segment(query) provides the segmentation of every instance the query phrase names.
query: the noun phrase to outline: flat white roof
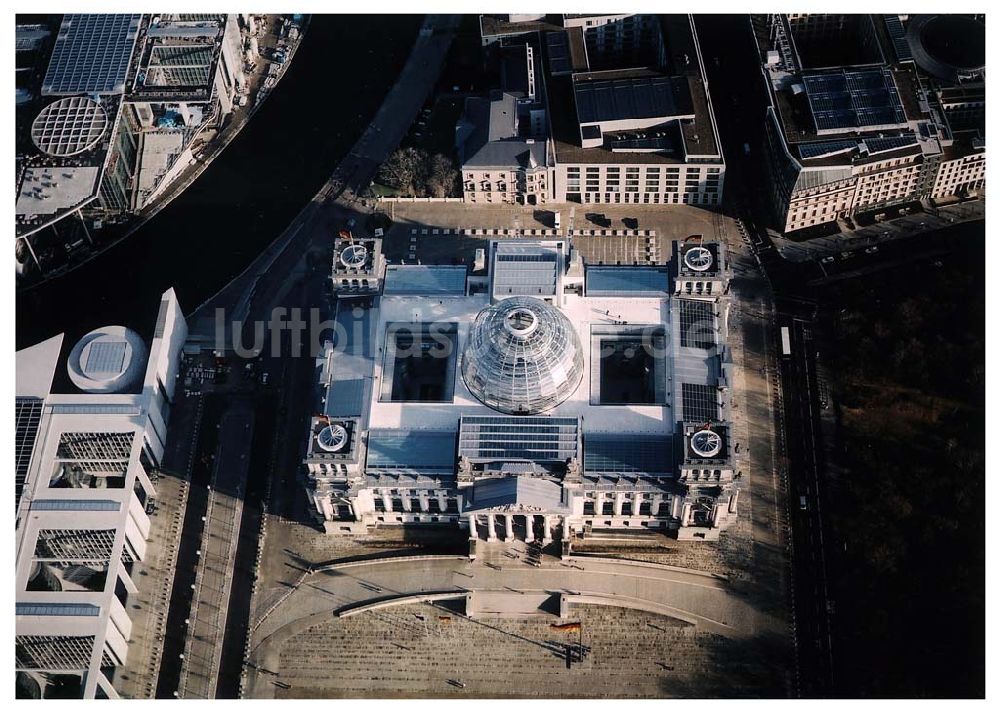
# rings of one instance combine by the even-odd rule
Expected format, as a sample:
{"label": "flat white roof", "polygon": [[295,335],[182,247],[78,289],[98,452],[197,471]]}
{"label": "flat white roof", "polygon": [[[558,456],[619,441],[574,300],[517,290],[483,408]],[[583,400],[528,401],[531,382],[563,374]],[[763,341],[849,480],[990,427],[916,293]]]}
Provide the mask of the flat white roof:
{"label": "flat white roof", "polygon": [[[671,333],[671,301],[658,298],[582,297],[567,295],[561,309],[577,329],[584,355],[584,377],[573,395],[550,412],[548,416],[567,417],[583,416],[583,433],[667,435],[673,433],[676,417],[672,405],[591,405],[591,326],[627,321],[629,325],[662,325]],[[439,430],[457,430],[460,415],[498,415],[499,413],[482,404],[469,392],[460,373],[455,375],[454,399],[450,402],[381,402],[379,385],[382,377],[386,324],[390,322],[457,322],[457,346],[459,355],[454,368],[460,372],[460,356],[468,338],[470,327],[479,311],[490,303],[486,295],[467,297],[444,296],[427,298],[385,296],[381,299],[375,334],[375,344],[379,346],[375,360],[375,387],[372,391],[368,428],[394,428]],[[673,358],[668,354],[667,363],[668,377],[673,371]],[[673,394],[667,396],[667,403],[673,405]]]}
{"label": "flat white roof", "polygon": [[26,170],[23,182],[17,199],[15,212],[19,217],[32,215],[45,216],[78,207],[97,195],[97,181],[100,171],[100,166],[90,166],[76,167],[59,166],[55,167],[31,167]]}

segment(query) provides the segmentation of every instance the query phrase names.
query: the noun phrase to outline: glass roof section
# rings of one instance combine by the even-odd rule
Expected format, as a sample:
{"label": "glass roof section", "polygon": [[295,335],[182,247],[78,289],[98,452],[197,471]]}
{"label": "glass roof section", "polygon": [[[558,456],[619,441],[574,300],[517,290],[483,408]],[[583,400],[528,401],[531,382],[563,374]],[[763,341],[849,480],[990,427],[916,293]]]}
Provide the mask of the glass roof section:
{"label": "glass roof section", "polygon": [[576,389],[582,378],[584,369],[582,348],[575,328],[558,309],[538,299],[527,297],[516,297],[503,300],[481,311],[472,326],[467,345],[462,356],[462,375],[471,393],[485,405],[507,414],[537,414],[553,408],[569,397]]}
{"label": "glass roof section", "polygon": [[460,421],[458,449],[459,456],[475,461],[528,461],[535,462],[564,461],[577,457],[580,426],[580,420],[575,417],[521,417],[475,416],[464,415]]}
{"label": "glass roof section", "polygon": [[138,33],[141,14],[66,14],[63,19],[42,86],[42,95],[95,93],[104,94],[110,93],[119,94],[124,92],[126,75],[134,44]]}

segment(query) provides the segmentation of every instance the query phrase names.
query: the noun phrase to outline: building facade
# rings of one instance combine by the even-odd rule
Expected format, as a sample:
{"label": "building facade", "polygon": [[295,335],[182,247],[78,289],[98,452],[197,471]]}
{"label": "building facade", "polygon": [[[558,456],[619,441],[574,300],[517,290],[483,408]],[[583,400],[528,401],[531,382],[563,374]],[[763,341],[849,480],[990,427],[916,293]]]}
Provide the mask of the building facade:
{"label": "building facade", "polygon": [[[305,467],[308,495],[322,526],[331,534],[356,534],[392,525],[453,524],[475,540],[572,541],[606,529],[662,530],[684,538],[714,538],[737,518],[738,477],[729,406],[732,367],[727,345],[728,270],[720,243],[676,246],[683,266],[585,266],[565,239],[492,242],[485,282],[473,281],[457,266],[394,266],[386,275],[380,300],[338,304],[336,332],[349,338],[318,359],[319,407],[309,430]],[[688,291],[683,285],[692,274],[714,288]]]}
{"label": "building facade", "polygon": [[469,202],[686,204],[713,207],[722,205],[725,168],[697,35],[690,15],[549,15],[515,21],[506,16],[482,16],[481,25],[488,56],[526,43],[534,55],[545,59],[535,85],[544,96],[548,122],[544,163],[538,155],[530,168],[509,159],[480,168],[463,159],[464,198]]}
{"label": "building facade", "polygon": [[172,289],[163,294],[153,335],[149,342],[127,328],[109,327],[91,332],[66,353],[61,335],[17,353],[17,443],[18,483],[16,520],[15,623],[15,656],[19,691],[38,697],[118,698],[116,686],[128,656],[132,626],[130,605],[137,588],[135,579],[152,537],[147,509],[156,497],[156,471],[163,454],[181,350],[188,330]]}
{"label": "building facade", "polygon": [[[753,27],[770,96],[765,118],[765,152],[774,225],[786,233],[910,203],[954,200],[975,195],[985,188],[985,115],[984,62],[973,60],[984,35],[980,20],[969,16],[831,15],[753,15]],[[941,48],[964,43],[972,48],[956,67],[957,58],[943,55]]]}

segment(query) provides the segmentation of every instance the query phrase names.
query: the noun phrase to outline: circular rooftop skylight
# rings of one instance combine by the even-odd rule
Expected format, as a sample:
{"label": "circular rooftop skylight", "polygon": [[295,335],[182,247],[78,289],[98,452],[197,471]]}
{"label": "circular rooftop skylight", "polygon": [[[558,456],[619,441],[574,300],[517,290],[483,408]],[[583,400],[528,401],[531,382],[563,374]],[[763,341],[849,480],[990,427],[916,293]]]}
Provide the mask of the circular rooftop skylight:
{"label": "circular rooftop skylight", "polygon": [[130,329],[118,326],[107,326],[89,333],[76,344],[70,354],[67,365],[70,380],[81,390],[92,393],[117,393],[126,392],[136,387],[142,380],[146,368],[147,349],[141,337]]}
{"label": "circular rooftop skylight", "polygon": [[321,430],[317,438],[319,445],[324,451],[331,452],[335,452],[340,450],[347,444],[348,438],[347,430],[341,425],[337,424],[333,424],[325,427]]}
{"label": "circular rooftop skylight", "polygon": [[368,252],[365,246],[358,244],[351,244],[343,249],[340,255],[340,260],[345,267],[355,269],[363,267],[366,261]]}
{"label": "circular rooftop skylight", "polygon": [[684,260],[685,264],[689,269],[701,272],[707,270],[712,267],[713,261],[713,255],[709,249],[701,246],[696,246],[687,250],[684,256]]}
{"label": "circular rooftop skylight", "polygon": [[81,153],[94,147],[102,138],[108,125],[108,116],[99,103],[85,97],[68,97],[56,101],[45,107],[36,118],[31,126],[31,138],[38,149],[47,154],[57,157],[67,157]]}
{"label": "circular rooftop skylight", "polygon": [[722,440],[720,435],[709,429],[702,429],[694,434],[690,440],[691,449],[699,456],[706,458],[710,458],[715,456],[721,451],[722,445]]}
{"label": "circular rooftop skylight", "polygon": [[528,297],[513,297],[501,301],[482,310],[474,321],[462,358],[462,376],[471,393],[484,404],[503,413],[514,414],[536,414],[553,408],[564,401],[576,390],[583,376],[583,353],[575,328],[558,309],[539,299]]}

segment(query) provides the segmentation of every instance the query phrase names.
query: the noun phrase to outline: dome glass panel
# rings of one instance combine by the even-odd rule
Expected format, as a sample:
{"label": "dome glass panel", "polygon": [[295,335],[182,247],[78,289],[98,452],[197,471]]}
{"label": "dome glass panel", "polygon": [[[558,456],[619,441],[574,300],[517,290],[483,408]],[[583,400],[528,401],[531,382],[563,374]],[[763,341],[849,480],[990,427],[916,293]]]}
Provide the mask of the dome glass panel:
{"label": "dome glass panel", "polygon": [[462,356],[462,375],[471,393],[487,406],[507,414],[537,414],[553,408],[569,397],[577,388],[582,378],[584,369],[582,348],[576,331],[572,324],[558,309],[539,299],[528,297],[513,297],[501,301],[481,311],[472,326],[467,345]]}

